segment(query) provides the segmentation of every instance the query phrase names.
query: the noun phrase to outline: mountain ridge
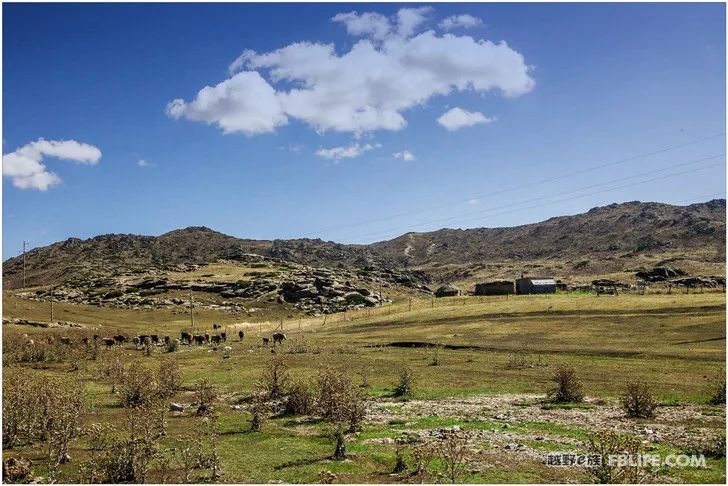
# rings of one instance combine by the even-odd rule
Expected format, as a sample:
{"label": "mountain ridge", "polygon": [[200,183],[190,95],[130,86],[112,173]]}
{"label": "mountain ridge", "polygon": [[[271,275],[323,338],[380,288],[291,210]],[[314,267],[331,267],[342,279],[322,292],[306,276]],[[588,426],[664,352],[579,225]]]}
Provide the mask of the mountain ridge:
{"label": "mountain ridge", "polygon": [[[249,253],[307,265],[331,266],[435,269],[442,265],[463,266],[492,261],[573,260],[581,258],[611,259],[650,253],[686,252],[714,262],[725,259],[725,199],[714,200],[682,206],[661,203],[632,201],[597,207],[575,215],[553,217],[540,222],[510,227],[459,229],[444,228],[428,232],[409,232],[392,239],[369,244],[343,244],[319,239],[257,240],[233,237],[204,226],[193,226],[172,230],[156,236],[125,234],[98,235],[87,239],[71,238],[29,251],[26,255],[26,280],[28,286],[53,284],[81,275],[138,272],[184,264],[203,264],[222,259],[236,260]],[[3,261],[3,280],[7,289],[22,286],[22,255]]]}

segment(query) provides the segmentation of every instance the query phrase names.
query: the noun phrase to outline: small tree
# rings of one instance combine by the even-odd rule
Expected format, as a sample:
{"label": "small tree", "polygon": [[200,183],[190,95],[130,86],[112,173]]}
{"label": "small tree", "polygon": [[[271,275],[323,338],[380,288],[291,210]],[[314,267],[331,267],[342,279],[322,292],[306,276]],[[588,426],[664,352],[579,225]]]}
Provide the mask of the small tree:
{"label": "small tree", "polygon": [[195,394],[198,407],[196,412],[198,416],[202,416],[211,415],[214,410],[214,403],[217,398],[217,392],[208,380],[203,380],[198,382]]}
{"label": "small tree", "polygon": [[168,398],[172,396],[181,388],[182,382],[179,365],[175,360],[171,359],[160,362],[157,381],[159,389],[159,393],[162,398]]}
{"label": "small tree", "polygon": [[652,396],[650,388],[646,383],[640,382],[629,382],[625,391],[620,399],[622,407],[629,418],[652,418],[657,405]]}
{"label": "small tree", "polygon": [[601,457],[601,464],[585,469],[594,478],[597,483],[607,484],[618,483],[636,484],[644,482],[648,477],[650,473],[649,469],[640,464],[629,467],[620,467],[612,458],[622,455],[633,457],[643,453],[643,449],[640,439],[634,436],[622,435],[613,431],[600,431],[593,434],[589,439],[588,453]]}
{"label": "small tree", "polygon": [[397,386],[394,391],[393,396],[404,399],[408,399],[412,397],[414,392],[415,378],[414,374],[412,370],[408,368],[403,368],[400,373],[399,382]]}
{"label": "small tree", "polygon": [[467,437],[458,430],[448,429],[443,432],[437,447],[438,455],[443,464],[446,477],[452,484],[456,483],[458,478],[463,472],[465,465],[465,456],[467,449]]}
{"label": "small tree", "polygon": [[120,387],[120,394],[121,402],[124,407],[131,408],[147,407],[152,406],[158,398],[158,393],[157,386],[154,374],[148,369],[144,367],[138,362],[132,362],[124,371],[122,375]]}
{"label": "small tree", "polygon": [[583,399],[582,387],[575,370],[571,365],[563,365],[558,365],[553,376],[552,381],[556,384],[553,388],[549,390],[548,395],[550,399],[557,403],[574,402],[581,402]]}
{"label": "small tree", "polygon": [[275,356],[268,364],[261,379],[258,383],[258,387],[264,391],[270,399],[276,400],[282,397],[288,382],[288,367],[283,357]]}

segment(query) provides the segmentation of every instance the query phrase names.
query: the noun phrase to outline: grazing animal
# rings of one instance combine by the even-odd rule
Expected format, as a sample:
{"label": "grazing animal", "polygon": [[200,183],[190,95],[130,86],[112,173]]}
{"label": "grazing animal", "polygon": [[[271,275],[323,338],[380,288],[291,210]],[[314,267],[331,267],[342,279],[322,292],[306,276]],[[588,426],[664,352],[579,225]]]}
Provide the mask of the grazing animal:
{"label": "grazing animal", "polygon": [[55,338],[53,336],[49,336],[47,339],[47,343],[50,345],[53,345],[55,342]]}
{"label": "grazing animal", "polygon": [[286,339],[286,335],[285,334],[280,332],[275,332],[272,336],[274,344],[280,344]]}
{"label": "grazing animal", "polygon": [[199,335],[195,335],[194,338],[196,344],[198,345],[202,345],[205,341],[205,336]]}
{"label": "grazing animal", "polygon": [[127,338],[125,336],[121,335],[115,335],[117,336],[113,336],[113,338],[118,344],[122,344],[127,341]]}
{"label": "grazing animal", "polygon": [[216,345],[220,344],[221,340],[221,336],[219,335],[213,335],[212,337],[211,335],[211,340],[212,344]]}
{"label": "grazing animal", "polygon": [[210,335],[206,333],[204,336],[205,340],[206,343],[210,343]]}
{"label": "grazing animal", "polygon": [[164,336],[164,342],[165,344],[169,344],[170,340],[170,337],[168,336]]}
{"label": "grazing animal", "polygon": [[221,326],[217,324],[213,324],[213,329],[216,330],[220,328],[221,328]]}
{"label": "grazing animal", "polygon": [[192,335],[190,333],[186,332],[182,331],[184,332],[181,332],[181,339],[182,341],[186,341],[189,343],[191,343],[192,339]]}
{"label": "grazing animal", "polygon": [[152,343],[156,344],[154,345],[158,344],[159,340],[159,336],[155,334],[154,334],[150,336]]}
{"label": "grazing animal", "polygon": [[244,337],[244,333],[242,330],[238,332],[239,340],[242,341]]}
{"label": "grazing animal", "polygon": [[114,346],[115,342],[116,341],[112,338],[102,338],[102,344],[103,344],[108,347],[110,347]]}
{"label": "grazing animal", "polygon": [[226,332],[221,332],[220,335],[222,342],[226,342]]}
{"label": "grazing animal", "polygon": [[139,342],[139,344],[145,344],[146,340],[150,337],[147,335],[140,335],[138,336]]}
{"label": "grazing animal", "polygon": [[71,345],[72,343],[70,338],[65,336],[62,337],[61,336],[59,340],[62,344],[67,345]]}
{"label": "grazing animal", "polygon": [[137,347],[138,347],[140,343],[140,341],[139,337],[134,337],[132,340],[132,341],[136,348]]}
{"label": "grazing animal", "polygon": [[263,345],[267,347],[269,346],[269,342],[270,342],[269,338],[263,337],[265,338],[262,338]]}
{"label": "grazing animal", "polygon": [[85,337],[81,337],[83,338],[81,339],[84,344],[84,345],[88,346],[89,342],[89,338],[87,336],[83,336]]}

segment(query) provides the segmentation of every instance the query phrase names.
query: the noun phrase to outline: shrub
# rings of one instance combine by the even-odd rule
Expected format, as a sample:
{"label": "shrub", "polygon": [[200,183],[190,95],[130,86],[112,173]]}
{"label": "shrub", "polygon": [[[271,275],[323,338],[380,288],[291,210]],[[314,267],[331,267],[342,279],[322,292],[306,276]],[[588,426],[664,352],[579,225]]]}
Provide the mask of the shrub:
{"label": "shrub", "polygon": [[726,383],[725,374],[721,373],[718,378],[715,387],[709,400],[709,404],[714,405],[726,405]]}
{"label": "shrub", "polygon": [[268,413],[270,413],[270,406],[262,397],[257,396],[254,401],[251,408],[251,432],[260,432],[263,424],[266,418]]}
{"label": "shrub", "polygon": [[217,392],[208,380],[203,380],[198,383],[195,393],[197,404],[198,404],[197,415],[212,415],[214,408],[214,403],[217,398]]}
{"label": "shrub", "polygon": [[650,388],[646,383],[640,382],[629,382],[625,391],[620,400],[622,406],[628,418],[652,418],[657,405],[652,396]]}
{"label": "shrub", "polygon": [[159,390],[159,395],[163,398],[168,398],[172,396],[181,388],[182,382],[179,365],[176,361],[170,359],[162,361],[159,366],[158,377],[157,381]]}
{"label": "shrub", "polygon": [[179,349],[180,341],[177,339],[170,339],[166,345],[164,350],[168,353],[170,353],[177,352]]}
{"label": "shrub", "polygon": [[281,357],[275,356],[268,364],[261,379],[258,383],[258,387],[263,390],[270,399],[279,399],[283,394],[288,381],[288,367],[284,359]]}
{"label": "shrub", "polygon": [[314,408],[314,397],[310,385],[302,381],[294,381],[288,388],[285,405],[285,414],[294,415],[306,415],[312,413]]}
{"label": "shrub", "polygon": [[415,383],[415,379],[413,371],[408,368],[403,368],[400,373],[399,382],[393,393],[393,397],[398,397],[404,399],[408,399],[412,397]]}
{"label": "shrub", "polygon": [[357,431],[360,427],[366,412],[364,396],[359,387],[355,386],[346,372],[328,367],[319,371],[317,379],[318,397],[318,407],[320,412],[333,426],[332,435],[336,442],[333,458],[340,461],[346,457],[346,434]]}
{"label": "shrub", "polygon": [[154,404],[158,397],[158,390],[154,375],[150,370],[144,367],[139,362],[133,362],[123,372],[119,389],[122,406],[129,408],[147,407]]}
{"label": "shrub", "polygon": [[571,365],[558,365],[552,379],[556,386],[549,390],[548,395],[550,399],[557,403],[572,402],[581,402],[583,399],[582,387],[575,370]]}
{"label": "shrub", "polygon": [[620,467],[613,461],[609,462],[609,458],[624,454],[633,457],[644,452],[639,438],[632,436],[622,435],[613,431],[598,431],[589,438],[588,453],[597,455],[601,457],[601,464],[585,469],[594,478],[595,482],[604,484],[621,483],[639,484],[645,481],[649,475],[649,469],[640,464],[629,467]]}
{"label": "shrub", "polygon": [[446,478],[454,485],[457,481],[458,477],[462,474],[465,466],[465,454],[467,450],[467,436],[458,430],[450,429],[445,429],[437,445],[437,454],[443,465]]}

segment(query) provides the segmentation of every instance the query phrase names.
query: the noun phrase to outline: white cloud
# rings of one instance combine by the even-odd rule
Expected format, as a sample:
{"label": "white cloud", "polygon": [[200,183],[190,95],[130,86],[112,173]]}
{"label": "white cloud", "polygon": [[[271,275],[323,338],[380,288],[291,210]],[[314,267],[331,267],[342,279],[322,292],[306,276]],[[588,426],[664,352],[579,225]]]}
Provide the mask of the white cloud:
{"label": "white cloud", "polygon": [[455,107],[446,112],[437,119],[437,122],[449,131],[454,131],[464,127],[467,127],[482,123],[489,123],[495,120],[495,118],[489,118],[479,112],[473,112],[465,110],[459,107]]}
{"label": "white cloud", "polygon": [[468,204],[472,205],[476,205],[479,204],[480,200],[478,199],[470,199],[468,202]]}
{"label": "white cloud", "polygon": [[404,151],[394,153],[393,155],[395,159],[407,161],[411,161],[416,160],[416,159],[415,155],[411,152],[407,150],[402,150]]}
{"label": "white cloud", "polygon": [[379,144],[368,144],[360,145],[358,142],[346,147],[342,146],[325,149],[321,148],[315,153],[319,156],[327,159],[340,160],[344,158],[356,158],[373,149],[382,146]]}
{"label": "white cloud", "polygon": [[53,157],[87,165],[95,165],[101,159],[101,150],[91,145],[78,142],[74,140],[50,141],[41,138],[17,149],[11,153],[3,155],[2,162],[2,176],[10,177],[16,187],[23,189],[34,189],[45,191],[51,186],[59,184],[61,180],[57,174],[48,171],[42,161],[45,156]]}
{"label": "white cloud", "polygon": [[156,164],[148,161],[144,159],[139,159],[136,163],[137,166],[143,168],[152,167],[156,167]]}
{"label": "white cloud", "polygon": [[374,13],[349,12],[336,15],[332,20],[344,24],[349,34],[360,37],[347,52],[337,52],[335,45],[303,41],[266,53],[247,50],[230,65],[231,77],[217,85],[204,87],[191,102],[177,99],[168,104],[167,113],[173,118],[184,118],[217,125],[226,133],[242,133],[249,135],[272,132],[291,118],[301,121],[319,132],[331,130],[359,134],[381,130],[400,130],[406,126],[405,112],[425,103],[435,96],[446,96],[455,91],[496,92],[512,97],[528,93],[535,85],[523,56],[503,42],[494,42],[446,33],[439,35],[433,31],[418,32],[432,9],[426,8],[401,9],[393,18]]}
{"label": "white cloud", "polygon": [[182,117],[192,120],[205,122],[209,124],[216,124],[226,133],[240,132],[249,135],[272,132],[277,127],[286,124],[288,120],[282,108],[278,94],[262,77],[257,71],[243,71],[213,87],[207,86],[199,91],[194,101],[188,103],[181,99],[176,99],[167,104],[167,112],[170,117],[177,119]]}
{"label": "white cloud", "polygon": [[482,20],[480,18],[467,14],[462,14],[460,15],[453,15],[448,17],[441,21],[439,25],[442,29],[447,31],[459,28],[472,28],[482,24]]}

